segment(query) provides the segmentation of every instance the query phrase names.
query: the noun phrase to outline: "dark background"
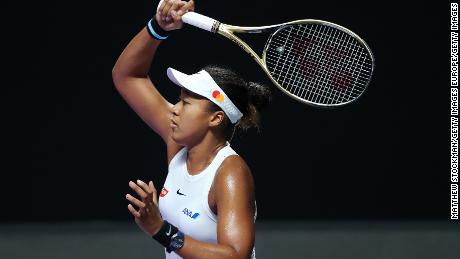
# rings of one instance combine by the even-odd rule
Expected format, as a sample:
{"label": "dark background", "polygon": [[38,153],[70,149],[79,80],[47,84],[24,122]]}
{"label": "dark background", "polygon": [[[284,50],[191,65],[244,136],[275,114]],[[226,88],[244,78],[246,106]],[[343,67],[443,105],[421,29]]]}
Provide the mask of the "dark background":
{"label": "dark background", "polygon": [[[450,3],[371,3],[364,5],[358,2],[330,1],[203,1],[196,2],[197,11],[229,24],[255,26],[272,24],[306,18],[327,20],[347,27],[362,37],[372,49],[376,60],[375,74],[367,91],[357,102],[337,109],[314,108],[294,101],[280,92],[272,84],[273,103],[264,113],[261,132],[252,130],[235,138],[232,145],[250,166],[256,181],[259,220],[322,219],[448,220],[450,216],[449,137],[449,77]],[[3,54],[1,117],[1,221],[131,220],[124,194],[129,192],[128,181],[135,179],[153,180],[157,189],[161,189],[167,173],[165,147],[160,138],[143,123],[116,92],[111,79],[111,70],[118,56],[129,41],[146,23],[154,13],[157,1],[85,1],[16,2],[7,4],[3,35]],[[197,72],[204,64],[220,64],[232,67],[250,80],[270,83],[260,67],[235,44],[221,37],[193,28],[188,27],[176,32],[160,46],[151,71],[151,76],[161,93],[171,102],[178,97],[179,89],[167,80],[166,68],[170,66],[189,73]],[[260,54],[265,39],[250,38]]]}

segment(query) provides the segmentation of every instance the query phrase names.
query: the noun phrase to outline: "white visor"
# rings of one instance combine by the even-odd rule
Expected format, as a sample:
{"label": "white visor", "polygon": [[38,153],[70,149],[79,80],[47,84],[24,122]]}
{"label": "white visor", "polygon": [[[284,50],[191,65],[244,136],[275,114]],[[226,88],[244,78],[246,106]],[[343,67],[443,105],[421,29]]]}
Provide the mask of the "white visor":
{"label": "white visor", "polygon": [[233,124],[237,122],[243,115],[212,78],[205,70],[202,70],[197,73],[190,75],[185,74],[179,71],[172,68],[167,68],[167,74],[169,79],[178,85],[185,88],[190,91],[206,98],[213,102],[223,110]]}

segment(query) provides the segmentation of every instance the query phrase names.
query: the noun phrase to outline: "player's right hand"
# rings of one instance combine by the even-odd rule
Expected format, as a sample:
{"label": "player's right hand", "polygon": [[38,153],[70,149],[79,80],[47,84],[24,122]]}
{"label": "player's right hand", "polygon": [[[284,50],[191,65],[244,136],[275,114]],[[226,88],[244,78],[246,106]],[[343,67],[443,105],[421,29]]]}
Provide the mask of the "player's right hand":
{"label": "player's right hand", "polygon": [[182,19],[181,20],[182,15],[189,11],[194,11],[194,0],[187,1],[189,2],[178,0],[161,0],[157,8],[157,13],[156,11],[155,19],[162,29],[169,31],[178,29],[182,28],[183,24]]}

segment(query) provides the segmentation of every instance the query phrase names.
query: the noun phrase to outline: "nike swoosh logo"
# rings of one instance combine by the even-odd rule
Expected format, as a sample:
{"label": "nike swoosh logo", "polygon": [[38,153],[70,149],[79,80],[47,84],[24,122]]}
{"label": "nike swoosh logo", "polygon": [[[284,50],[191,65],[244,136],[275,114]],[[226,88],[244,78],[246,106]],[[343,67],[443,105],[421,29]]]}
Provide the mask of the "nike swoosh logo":
{"label": "nike swoosh logo", "polygon": [[166,234],[168,237],[171,233],[171,224],[169,227],[169,230]]}
{"label": "nike swoosh logo", "polygon": [[185,194],[181,193],[180,194],[180,189],[178,189],[177,192],[178,195],[182,195],[187,196]]}

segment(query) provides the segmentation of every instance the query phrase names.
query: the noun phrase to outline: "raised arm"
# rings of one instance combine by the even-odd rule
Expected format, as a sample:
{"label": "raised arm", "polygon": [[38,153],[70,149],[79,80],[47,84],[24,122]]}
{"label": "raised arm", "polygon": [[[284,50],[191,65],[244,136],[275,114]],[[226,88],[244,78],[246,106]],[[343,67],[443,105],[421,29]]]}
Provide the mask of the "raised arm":
{"label": "raised arm", "polygon": [[[119,57],[112,71],[113,80],[117,90],[130,106],[142,119],[146,123],[158,134],[159,134],[168,146],[168,161],[170,160],[170,156],[176,152],[179,147],[170,137],[171,132],[170,123],[170,117],[172,110],[173,104],[169,103],[159,92],[150,79],[148,73],[155,53],[161,41],[153,39],[149,34],[145,26],[130,42]],[[175,0],[165,0],[159,7],[155,17],[158,23],[164,30],[168,31],[178,29],[182,27],[181,15],[194,7],[193,1],[187,2]],[[168,16],[174,10],[174,17]]]}
{"label": "raised arm", "polygon": [[148,73],[153,57],[160,42],[151,38],[145,28],[134,37],[119,57],[113,69],[112,74],[113,80],[117,90],[135,112],[157,133],[165,140],[167,139],[169,128],[168,130],[169,121],[168,117],[171,112],[172,104],[167,101],[158,91],[149,78]]}

